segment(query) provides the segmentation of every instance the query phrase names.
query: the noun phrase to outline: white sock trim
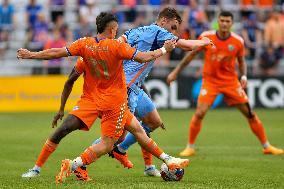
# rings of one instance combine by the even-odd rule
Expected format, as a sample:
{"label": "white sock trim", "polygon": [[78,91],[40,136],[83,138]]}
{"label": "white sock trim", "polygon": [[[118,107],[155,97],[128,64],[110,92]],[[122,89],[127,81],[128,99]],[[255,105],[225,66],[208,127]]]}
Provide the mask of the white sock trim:
{"label": "white sock trim", "polygon": [[72,162],[72,164],[71,171],[75,171],[77,168],[83,166],[84,164],[81,158],[82,157],[79,157],[75,158]]}
{"label": "white sock trim", "polygon": [[162,160],[168,159],[170,156],[168,154],[164,153],[162,153],[159,158]]}

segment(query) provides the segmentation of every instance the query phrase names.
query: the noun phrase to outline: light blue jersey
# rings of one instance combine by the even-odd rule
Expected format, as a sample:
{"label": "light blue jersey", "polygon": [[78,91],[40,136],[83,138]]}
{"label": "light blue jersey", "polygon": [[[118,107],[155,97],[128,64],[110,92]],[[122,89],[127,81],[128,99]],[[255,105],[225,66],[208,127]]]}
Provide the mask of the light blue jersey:
{"label": "light blue jersey", "polygon": [[[151,25],[131,29],[125,32],[123,36],[126,38],[128,44],[140,51],[144,52],[147,51],[152,51],[161,48],[166,40],[175,39],[179,39],[171,33],[165,29],[155,24],[151,24]],[[126,77],[126,83],[129,84],[132,80],[143,67],[146,63],[143,64],[129,60],[124,60],[123,64]],[[154,63],[154,61],[147,63],[147,66],[139,76],[133,83],[140,87],[143,83],[145,79],[148,75],[152,68]]]}

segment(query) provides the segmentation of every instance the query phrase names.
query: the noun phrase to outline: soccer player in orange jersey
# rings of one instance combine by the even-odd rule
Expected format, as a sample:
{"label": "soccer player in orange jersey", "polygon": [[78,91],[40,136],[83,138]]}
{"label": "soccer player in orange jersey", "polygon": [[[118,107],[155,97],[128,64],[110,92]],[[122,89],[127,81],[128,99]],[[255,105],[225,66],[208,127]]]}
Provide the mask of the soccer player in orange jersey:
{"label": "soccer player in orange jersey", "polygon": [[[256,135],[263,147],[263,153],[276,155],[283,154],[283,150],[276,148],[269,144],[266,134],[261,121],[256,114],[251,110],[246,93],[243,89],[246,88],[247,82],[247,69],[244,57],[244,42],[242,38],[236,34],[230,31],[233,23],[233,16],[230,12],[224,11],[218,15],[218,21],[219,29],[216,31],[207,31],[202,33],[201,37],[207,36],[216,45],[212,47],[199,48],[187,54],[178,66],[168,75],[167,79],[168,85],[178,77],[177,76],[191,61],[199,51],[204,50],[205,54],[205,58],[203,72],[203,81],[201,90],[198,99],[197,109],[191,120],[189,127],[189,139],[187,147],[180,153],[180,156],[190,156],[195,154],[195,141],[200,131],[203,119],[218,94],[223,93],[225,97],[225,100],[228,105],[237,107],[247,119],[253,133]],[[236,59],[238,61],[238,65],[241,76],[240,82],[239,80],[235,68]]]}
{"label": "soccer player in orange jersey", "polygon": [[[125,80],[125,76],[123,71],[122,60],[128,59],[132,59],[139,62],[148,62],[161,56],[175,47],[176,43],[174,40],[166,41],[163,47],[154,51],[144,52],[139,52],[134,48],[123,42],[114,39],[117,33],[118,25],[116,17],[109,13],[101,13],[96,20],[97,29],[98,33],[96,37],[83,38],[76,41],[66,48],[59,48],[49,49],[38,52],[31,52],[26,49],[19,49],[16,57],[24,59],[51,59],[70,56],[81,56],[85,63],[85,72],[92,76],[84,83],[92,86],[92,99],[89,101],[78,101],[78,107],[71,112],[72,121],[78,122],[77,125],[82,125],[86,130],[90,127],[97,117],[101,117],[101,142],[88,147],[81,155],[73,160],[66,159],[62,161],[61,170],[56,179],[57,182],[63,182],[70,173],[75,171],[81,166],[90,164],[94,162],[101,156],[111,151],[114,145],[125,130],[129,131],[134,135],[141,146],[166,163],[170,169],[188,166],[189,160],[185,159],[175,158],[166,154],[157,146],[153,140],[148,137],[136,118],[130,112],[127,106],[127,90]],[[55,142],[46,145],[50,147],[57,144]],[[93,117],[91,122],[89,116]]]}

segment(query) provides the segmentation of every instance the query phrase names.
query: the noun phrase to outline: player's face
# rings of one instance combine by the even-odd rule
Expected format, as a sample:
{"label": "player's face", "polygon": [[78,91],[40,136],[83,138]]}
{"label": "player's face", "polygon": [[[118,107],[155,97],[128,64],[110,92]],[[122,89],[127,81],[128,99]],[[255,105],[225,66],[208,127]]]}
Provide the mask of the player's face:
{"label": "player's face", "polygon": [[114,39],[116,37],[118,28],[118,23],[117,22],[113,22],[111,26],[111,39]]}
{"label": "player's face", "polygon": [[230,32],[231,26],[232,28],[233,21],[231,17],[229,16],[221,16],[218,18],[218,22],[219,30],[222,32]]}
{"label": "player's face", "polygon": [[179,26],[180,25],[178,21],[175,19],[170,20],[166,19],[165,20],[163,25],[163,29],[164,28],[168,31],[174,34],[175,35],[177,35],[178,34]]}

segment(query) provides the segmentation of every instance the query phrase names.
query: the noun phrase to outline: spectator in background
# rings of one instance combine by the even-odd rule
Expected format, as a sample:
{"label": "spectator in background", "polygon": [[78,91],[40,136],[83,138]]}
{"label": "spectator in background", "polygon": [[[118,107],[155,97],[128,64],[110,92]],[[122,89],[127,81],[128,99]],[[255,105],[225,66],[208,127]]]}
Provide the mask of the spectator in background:
{"label": "spectator in background", "polygon": [[0,6],[0,57],[2,57],[6,51],[8,47],[9,35],[12,30],[13,30],[15,22],[14,15],[14,7],[9,2],[9,0],[4,0],[2,4]]}
{"label": "spectator in background", "polygon": [[256,4],[256,0],[239,0],[240,7],[241,11],[241,16],[246,18],[251,14],[253,13],[253,9],[255,8]]}
{"label": "spectator in background", "polygon": [[86,0],[77,0],[77,5],[79,6],[86,5]]}
{"label": "spectator in background", "polygon": [[184,11],[183,18],[183,22],[184,26],[183,27],[188,29],[190,31],[190,35],[192,39],[196,39],[201,33],[209,28],[208,20],[204,11],[199,9],[198,8],[196,1],[191,1],[191,5]]}
{"label": "spectator in background", "polygon": [[261,54],[259,62],[259,66],[260,66],[262,72],[260,73],[266,76],[275,76],[278,72],[277,66],[278,66],[280,58],[281,58],[281,52],[279,51],[275,51],[273,47],[271,46],[267,46],[269,47],[264,48],[264,50]]}
{"label": "spectator in background", "polygon": [[137,12],[136,8],[137,2],[136,0],[123,0],[121,1],[122,5],[123,5],[127,7],[127,11],[125,13],[126,22],[133,22],[135,21],[137,16]]}
{"label": "spectator in background", "polygon": [[264,31],[264,43],[265,47],[272,47],[275,51],[279,51],[280,55],[282,53],[282,49],[284,46],[284,24],[283,20],[280,19],[280,14],[277,12],[272,12],[270,15],[268,20],[266,21]]}
{"label": "spectator in background", "polygon": [[149,5],[161,5],[162,1],[161,3],[162,0],[148,0]]}
{"label": "spectator in background", "polygon": [[39,13],[41,14],[38,14],[34,24],[33,23],[33,27],[28,29],[27,36],[27,45],[26,43],[27,48],[32,50],[37,51],[43,50],[44,46],[45,43],[48,38],[48,23],[44,14],[43,13]]}
{"label": "spectator in background", "polygon": [[[68,25],[66,24],[63,16],[58,16],[53,28],[55,28],[59,30],[60,31],[61,35],[67,42],[68,43],[73,41],[73,34],[71,30],[70,30]],[[91,26],[90,27],[94,25],[94,23],[91,24],[87,23]]]}
{"label": "spectator in background", "polygon": [[65,8],[65,6],[66,0],[49,0],[49,4],[50,12],[51,20],[54,24],[55,22],[56,21],[58,16],[64,16]]}
{"label": "spectator in background", "polygon": [[95,32],[95,30],[88,23],[84,17],[80,17],[79,20],[79,25],[74,29],[73,34],[74,40],[76,40],[83,37],[89,37],[94,36]]}
{"label": "spectator in background", "polygon": [[258,0],[257,3],[257,7],[262,8],[272,8],[274,4],[274,0]]}
{"label": "spectator in background", "polygon": [[42,10],[42,6],[37,4],[36,1],[37,0],[30,0],[28,5],[26,7],[26,15],[28,26],[28,28],[33,28],[35,23],[36,23],[38,16],[38,15]]}
{"label": "spectator in background", "polygon": [[[58,28],[54,28],[52,34],[52,35],[45,44],[44,49],[57,48],[61,48],[65,46],[66,46],[66,40],[62,37],[59,29]],[[50,74],[61,74],[61,66],[64,60],[63,58],[58,58],[60,59],[56,59],[48,60],[46,64],[47,68],[47,73]]]}
{"label": "spectator in background", "polygon": [[252,60],[256,58],[257,48],[258,50],[261,46],[262,41],[260,40],[262,39],[260,26],[259,25],[256,14],[251,14],[243,21],[242,32],[242,36],[244,40],[246,49],[246,57],[248,60]]}
{"label": "spectator in background", "polygon": [[100,10],[99,6],[96,5],[95,0],[86,0],[86,5],[81,6],[79,10],[79,15],[80,17],[84,17],[85,20],[86,18],[87,23],[93,25],[91,26],[95,28],[96,18],[102,10]]}

